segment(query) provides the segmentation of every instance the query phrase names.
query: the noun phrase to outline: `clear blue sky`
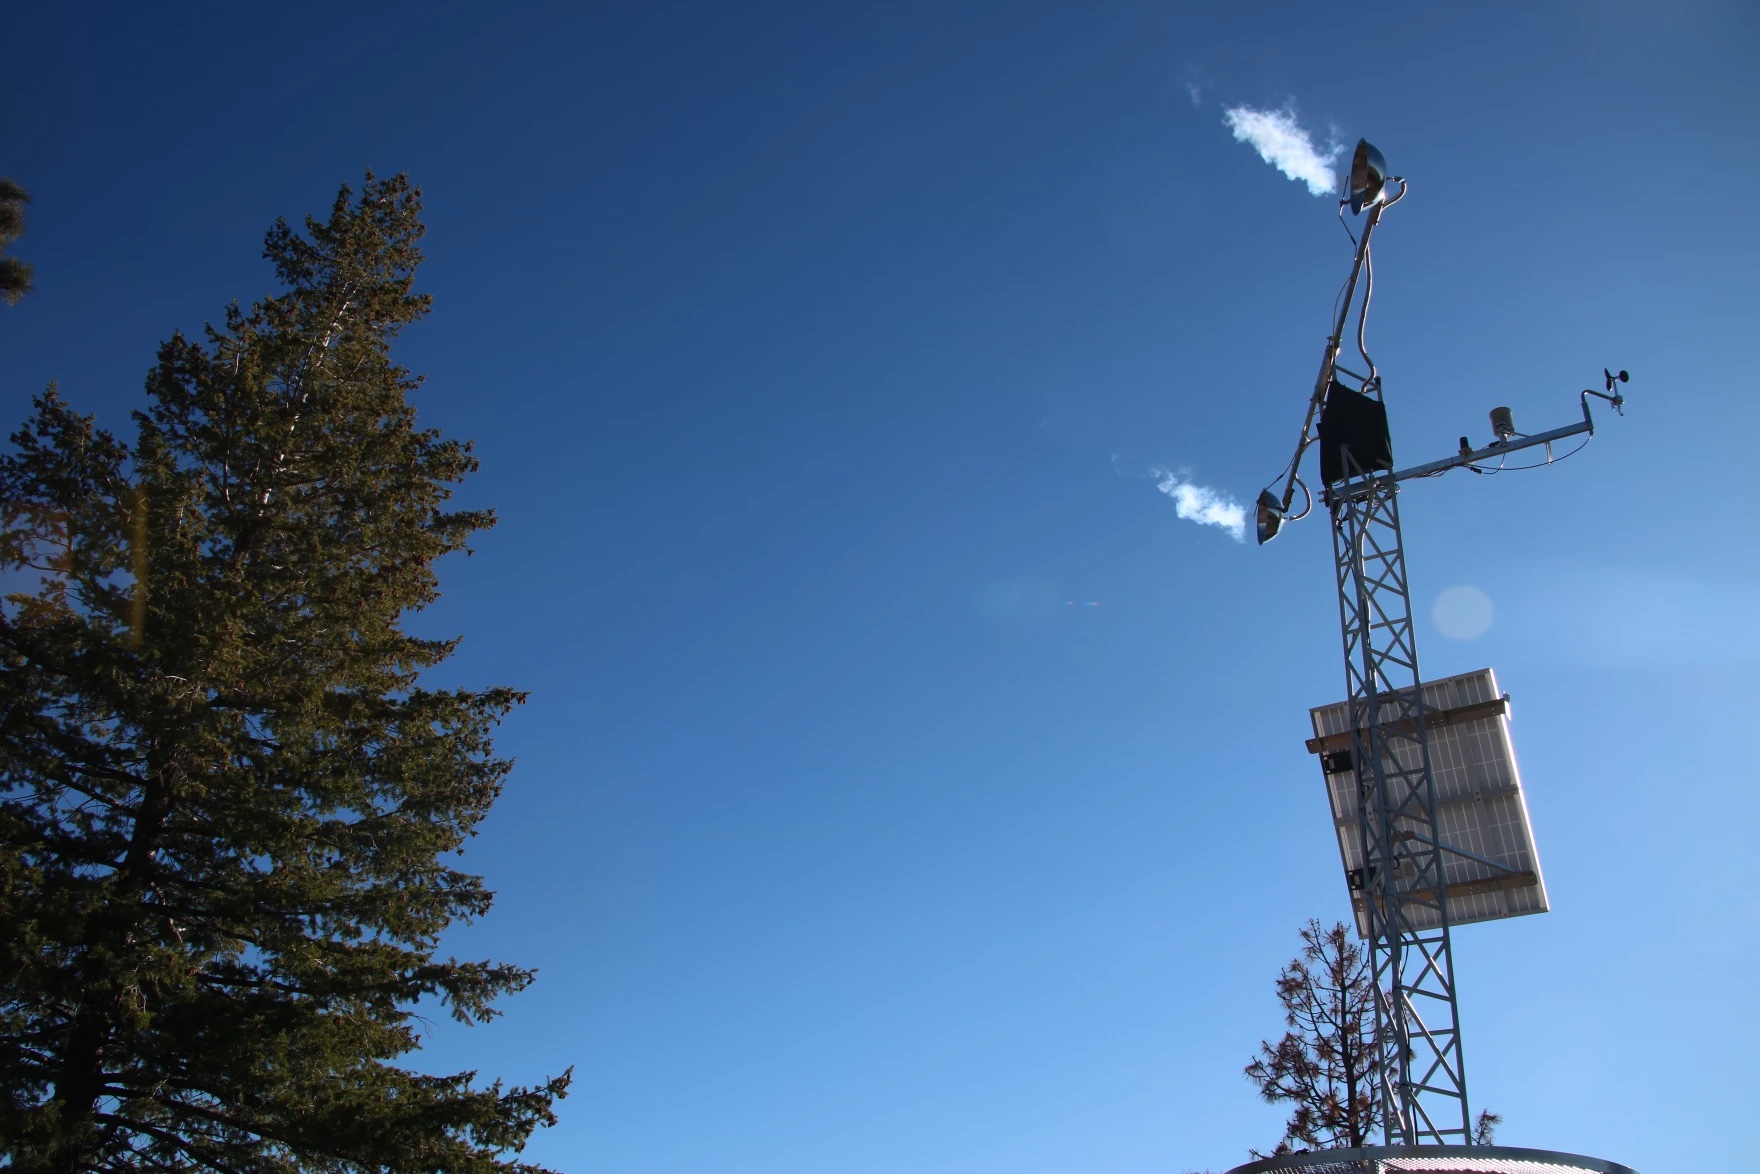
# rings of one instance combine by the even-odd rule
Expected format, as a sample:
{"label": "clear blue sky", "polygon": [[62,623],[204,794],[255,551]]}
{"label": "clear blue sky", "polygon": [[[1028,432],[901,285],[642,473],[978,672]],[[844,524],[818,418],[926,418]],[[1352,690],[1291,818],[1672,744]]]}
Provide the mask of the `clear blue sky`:
{"label": "clear blue sky", "polygon": [[[275,216],[319,212],[366,168],[409,171],[427,193],[432,313],[400,354],[427,377],[423,421],[477,441],[484,468],[465,495],[501,513],[419,627],[466,637],[446,680],[531,689],[499,742],[520,764],[470,854],[500,902],[456,947],[537,966],[541,979],[487,1029],[437,1029],[422,1062],[528,1081],[575,1064],[575,1092],[529,1154],[564,1171],[621,1174],[1143,1174],[1229,1166],[1277,1138],[1282,1117],[1239,1074],[1261,1037],[1280,1031],[1271,984],[1306,917],[1340,918],[1346,901],[1305,713],[1343,690],[1326,526],[1316,517],[1262,550],[1181,518],[1148,471],[1161,466],[1249,502],[1291,447],[1349,252],[1332,209],[1230,136],[1225,106],[1285,107],[1320,138],[1372,138],[1413,187],[1379,232],[1372,336],[1402,462],[1445,456],[1503,403],[1525,432],[1567,423],[1604,365],[1631,369],[1629,414],[1555,470],[1419,483],[1403,499],[1427,676],[1493,666],[1516,702],[1514,731],[1554,912],[1460,931],[1456,947],[1474,1099],[1504,1113],[1503,1142],[1600,1154],[1652,1173],[1751,1169],[1760,923],[1754,735],[1760,643],[1753,493],[1760,13],[1743,3],[1215,7],[1107,4],[27,5],[7,17],[0,167],[37,197],[19,254],[38,265],[39,291],[0,315],[0,386],[10,431],[47,381],[123,432],[158,341],[269,289],[259,241]],[[1467,585],[1490,598],[1494,622],[1473,640],[1450,639],[1428,619],[1440,592]]]}

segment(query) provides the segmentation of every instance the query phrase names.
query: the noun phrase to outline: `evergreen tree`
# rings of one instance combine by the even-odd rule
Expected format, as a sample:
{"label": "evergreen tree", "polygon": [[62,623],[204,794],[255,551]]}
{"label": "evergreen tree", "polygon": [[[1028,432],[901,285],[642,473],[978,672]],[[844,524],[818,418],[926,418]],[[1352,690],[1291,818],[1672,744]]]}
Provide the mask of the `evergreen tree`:
{"label": "evergreen tree", "polygon": [[294,1172],[537,1171],[513,1158],[568,1086],[567,1073],[532,1088],[416,1073],[393,1062],[417,1048],[416,1001],[440,1000],[460,1022],[486,1021],[498,996],[525,987],[532,973],[510,965],[439,957],[436,943],[451,921],[484,914],[493,894],[448,862],[494,801],[511,764],[493,756],[490,730],[523,696],[510,689],[434,690],[418,680],[457,643],[407,635],[400,619],[438,597],[433,562],[494,521],[489,511],[446,510],[451,488],[477,466],[468,446],[418,427],[408,396],[420,382],[390,360],[393,337],[428,310],[428,297],[412,292],[421,234],[419,191],[369,174],[358,199],[344,186],[327,221],[272,228],[265,249],[284,290],[244,310],[235,303],[202,343],[177,335],[161,347],[131,448],[72,411],[51,386],[0,465],[5,527],[0,563],[15,589],[0,611],[0,1162],[19,1174],[130,1171]]}
{"label": "evergreen tree", "polygon": [[1270,1103],[1291,1102],[1295,1107],[1275,1152],[1366,1145],[1382,1122],[1382,1107],[1375,1069],[1375,1013],[1367,957],[1342,922],[1325,929],[1313,918],[1301,929],[1303,951],[1280,971],[1275,989],[1289,1030],[1276,1044],[1262,1040],[1259,1054],[1244,1071]]}
{"label": "evergreen tree", "polygon": [[[1276,989],[1289,1031],[1275,1044],[1262,1040],[1259,1054],[1244,1070],[1268,1103],[1291,1102],[1296,1106],[1273,1154],[1376,1144],[1375,1135],[1385,1120],[1376,1070],[1374,992],[1366,953],[1341,922],[1325,928],[1314,918],[1300,931],[1304,949],[1279,974]],[[1491,1145],[1502,1116],[1486,1109],[1477,1116],[1471,1141],[1480,1145]],[[1269,1156],[1251,1149],[1255,1158]]]}
{"label": "evergreen tree", "polygon": [[[0,254],[23,234],[24,226],[23,206],[30,201],[30,195],[20,186],[8,178],[0,178]],[[0,299],[9,304],[15,304],[27,293],[31,291],[34,272],[33,266],[17,258],[0,255]]]}

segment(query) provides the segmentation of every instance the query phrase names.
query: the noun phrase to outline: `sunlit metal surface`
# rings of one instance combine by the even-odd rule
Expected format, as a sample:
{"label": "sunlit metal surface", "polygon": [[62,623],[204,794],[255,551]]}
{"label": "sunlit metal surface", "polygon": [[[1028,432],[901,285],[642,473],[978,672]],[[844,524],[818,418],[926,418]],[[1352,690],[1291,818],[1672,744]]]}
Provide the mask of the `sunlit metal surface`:
{"label": "sunlit metal surface", "polygon": [[[1508,705],[1490,668],[1426,682],[1423,690],[1444,877],[1449,923],[1457,925],[1547,911],[1549,906],[1508,726]],[[1368,935],[1356,778],[1347,704],[1337,703],[1310,711],[1315,734],[1306,747],[1321,759],[1344,871],[1361,934]],[[1415,928],[1432,928],[1427,908],[1420,905],[1407,913]],[[1395,747],[1405,768],[1417,769],[1411,746]]]}
{"label": "sunlit metal surface", "polygon": [[1349,198],[1351,210],[1355,215],[1379,200],[1384,190],[1387,168],[1385,160],[1380,151],[1364,140],[1359,140],[1352,161],[1349,182]]}
{"label": "sunlit metal surface", "polygon": [[1445,1145],[1409,1147],[1367,1147],[1285,1155],[1238,1166],[1226,1174],[1270,1174],[1287,1171],[1302,1174],[1401,1174],[1405,1172],[1432,1174],[1638,1174],[1623,1164],[1580,1155],[1518,1147]]}

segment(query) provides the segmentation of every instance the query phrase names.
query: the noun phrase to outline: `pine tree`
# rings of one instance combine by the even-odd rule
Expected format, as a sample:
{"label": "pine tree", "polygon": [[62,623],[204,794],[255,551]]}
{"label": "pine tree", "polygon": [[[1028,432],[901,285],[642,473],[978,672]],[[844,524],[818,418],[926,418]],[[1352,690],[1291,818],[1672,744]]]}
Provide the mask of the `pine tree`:
{"label": "pine tree", "polygon": [[264,248],[284,289],[244,311],[235,303],[202,343],[177,335],[161,346],[131,448],[74,413],[51,386],[0,465],[5,527],[0,563],[15,590],[0,610],[0,1150],[15,1172],[537,1172],[513,1157],[567,1089],[568,1073],[531,1088],[413,1072],[394,1063],[418,1047],[417,1000],[436,1000],[466,1024],[491,1019],[497,996],[524,988],[533,975],[512,965],[439,957],[438,938],[451,922],[484,914],[493,894],[448,862],[494,801],[511,764],[494,756],[489,733],[521,693],[423,688],[419,675],[449,656],[457,641],[419,639],[401,630],[401,618],[438,597],[433,562],[494,521],[491,512],[445,509],[453,485],[477,467],[469,447],[417,426],[408,396],[420,382],[390,360],[392,339],[429,307],[412,289],[421,235],[419,191],[369,174],[358,198],[344,186],[326,222],[274,226]]}
{"label": "pine tree", "polygon": [[1276,1044],[1262,1040],[1259,1054],[1244,1070],[1268,1103],[1291,1102],[1296,1106],[1275,1153],[1288,1153],[1296,1149],[1364,1146],[1382,1122],[1382,1105],[1375,1075],[1375,1025],[1373,993],[1365,951],[1353,940],[1343,922],[1326,928],[1312,918],[1301,931],[1303,951],[1280,971],[1275,989],[1289,1030]]}
{"label": "pine tree", "polygon": [[[1296,1107],[1273,1154],[1374,1144],[1373,1132],[1382,1128],[1385,1118],[1375,1066],[1375,1023],[1374,994],[1366,951],[1353,940],[1343,922],[1326,928],[1312,918],[1301,931],[1304,950],[1279,973],[1276,990],[1289,1030],[1276,1044],[1262,1040],[1259,1054],[1244,1070],[1268,1103],[1293,1102]],[[1471,1142],[1490,1146],[1502,1116],[1486,1109],[1476,1117]],[[1256,1159],[1270,1156],[1250,1149]]]}
{"label": "pine tree", "polygon": [[[23,234],[24,226],[23,206],[30,202],[30,195],[20,186],[8,178],[0,178],[0,254]],[[0,255],[0,299],[9,304],[15,304],[32,289],[34,270],[33,266],[17,258]]]}

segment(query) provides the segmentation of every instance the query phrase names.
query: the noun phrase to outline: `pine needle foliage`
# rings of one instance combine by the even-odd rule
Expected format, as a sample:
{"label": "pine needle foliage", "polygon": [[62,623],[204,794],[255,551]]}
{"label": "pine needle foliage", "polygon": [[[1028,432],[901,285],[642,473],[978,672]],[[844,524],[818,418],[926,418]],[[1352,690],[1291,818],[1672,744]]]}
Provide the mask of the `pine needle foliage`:
{"label": "pine needle foliage", "polygon": [[1383,1108],[1375,1077],[1375,1033],[1374,996],[1366,953],[1341,922],[1325,928],[1313,918],[1301,929],[1302,952],[1281,970],[1275,988],[1289,1030],[1278,1042],[1261,1041],[1259,1054],[1244,1070],[1266,1101],[1295,1105],[1275,1153],[1365,1145],[1383,1122]]}
{"label": "pine needle foliage", "polygon": [[497,796],[511,763],[494,755],[490,730],[523,696],[509,688],[430,690],[419,682],[457,643],[408,635],[400,621],[438,597],[434,562],[494,522],[491,512],[446,509],[453,486],[477,467],[469,446],[418,427],[409,396],[420,381],[390,359],[393,338],[429,308],[412,284],[421,256],[420,194],[404,179],[369,176],[358,195],[344,186],[326,220],[274,226],[265,243],[282,291],[243,310],[235,303],[201,342],[177,334],[161,346],[132,447],[97,428],[50,388],[0,461],[1,571],[11,592],[0,606],[0,1157],[15,1174],[212,1171],[227,1174],[540,1171],[513,1158],[567,1090],[568,1073],[531,1088],[411,1071],[394,1062],[419,1047],[417,1001],[435,1000],[465,1024],[493,1018],[495,999],[529,984],[529,970],[438,955],[443,930],[487,912],[493,894],[450,863]]}
{"label": "pine needle foliage", "polygon": [[20,259],[3,255],[6,248],[16,241],[24,231],[24,206],[31,198],[26,190],[11,179],[0,178],[0,300],[14,305],[33,288],[34,267]]}
{"label": "pine needle foliage", "polygon": [[[1367,951],[1353,939],[1344,922],[1325,927],[1312,918],[1301,930],[1302,952],[1281,970],[1275,987],[1289,1030],[1278,1042],[1261,1041],[1259,1053],[1244,1071],[1268,1103],[1294,1103],[1284,1136],[1270,1154],[1249,1150],[1254,1159],[1312,1150],[1375,1145],[1374,1134],[1386,1126],[1386,1114],[1376,1069],[1374,992]],[[1503,1117],[1487,1108],[1475,1118],[1470,1144],[1491,1146]]]}

